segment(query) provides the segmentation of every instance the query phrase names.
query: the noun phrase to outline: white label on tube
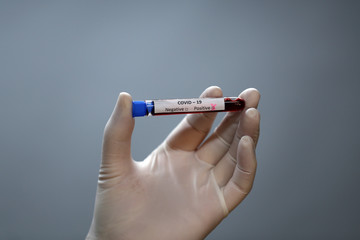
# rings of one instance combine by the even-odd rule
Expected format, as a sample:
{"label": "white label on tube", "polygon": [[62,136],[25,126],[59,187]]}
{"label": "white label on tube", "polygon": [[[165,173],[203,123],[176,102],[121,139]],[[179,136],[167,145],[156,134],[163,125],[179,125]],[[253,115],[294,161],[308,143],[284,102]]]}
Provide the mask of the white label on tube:
{"label": "white label on tube", "polygon": [[220,111],[225,109],[225,104],[223,98],[195,98],[191,99],[181,99],[159,100],[154,100],[154,114],[161,113],[180,113],[193,112],[216,111]]}

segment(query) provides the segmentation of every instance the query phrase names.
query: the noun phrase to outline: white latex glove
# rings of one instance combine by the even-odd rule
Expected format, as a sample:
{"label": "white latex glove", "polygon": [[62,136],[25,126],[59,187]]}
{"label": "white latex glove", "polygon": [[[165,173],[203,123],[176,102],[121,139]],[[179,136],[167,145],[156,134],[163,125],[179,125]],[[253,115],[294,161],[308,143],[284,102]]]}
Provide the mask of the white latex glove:
{"label": "white latex glove", "polygon": [[[217,113],[194,114],[186,116],[161,145],[157,148],[142,162],[135,162],[131,155],[131,137],[135,122],[132,116],[132,100],[130,95],[126,93],[121,93],[114,110],[105,128],[103,145],[102,160],[99,176],[93,220],[88,234],[87,239],[154,239],[158,240],[167,239],[203,239],[244,199],[251,189],[254,180],[256,168],[255,146],[259,136],[259,113],[256,109],[260,96],[256,89],[247,89],[239,95],[246,101],[246,108],[241,112],[227,114],[211,136],[206,141],[202,143],[210,130]],[[217,87],[208,87],[200,97],[222,97],[222,90]]]}

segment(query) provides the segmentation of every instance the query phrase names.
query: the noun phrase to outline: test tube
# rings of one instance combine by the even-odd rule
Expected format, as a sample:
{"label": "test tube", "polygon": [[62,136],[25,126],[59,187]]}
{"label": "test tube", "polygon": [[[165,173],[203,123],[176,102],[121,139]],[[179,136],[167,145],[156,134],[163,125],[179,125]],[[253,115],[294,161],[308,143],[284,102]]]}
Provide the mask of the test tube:
{"label": "test tube", "polygon": [[227,112],[240,111],[244,109],[245,105],[245,101],[238,97],[227,97],[223,98],[200,98],[178,99],[153,100],[137,101],[133,101],[133,109],[132,111],[133,117],[165,115],[198,113],[211,112]]}

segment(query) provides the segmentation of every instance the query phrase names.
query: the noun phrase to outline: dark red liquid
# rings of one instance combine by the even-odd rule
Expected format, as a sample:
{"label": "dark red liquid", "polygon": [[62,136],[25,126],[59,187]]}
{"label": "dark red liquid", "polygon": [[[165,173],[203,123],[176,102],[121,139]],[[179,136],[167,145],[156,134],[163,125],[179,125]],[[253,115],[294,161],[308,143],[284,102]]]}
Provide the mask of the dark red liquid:
{"label": "dark red liquid", "polygon": [[239,98],[233,99],[229,98],[225,98],[224,100],[225,104],[225,111],[239,111],[244,109],[245,105],[245,101],[243,99]]}

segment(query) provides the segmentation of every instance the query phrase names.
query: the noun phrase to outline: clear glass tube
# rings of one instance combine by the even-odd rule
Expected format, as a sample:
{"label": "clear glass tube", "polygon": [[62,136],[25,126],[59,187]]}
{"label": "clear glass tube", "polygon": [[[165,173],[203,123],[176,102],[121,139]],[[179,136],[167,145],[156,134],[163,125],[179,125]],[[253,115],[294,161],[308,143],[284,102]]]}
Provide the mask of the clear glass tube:
{"label": "clear glass tube", "polygon": [[238,97],[227,97],[223,98],[201,98],[179,99],[154,100],[138,101],[133,101],[133,117],[142,116],[151,116],[163,115],[184,114],[196,113],[213,112],[225,112],[240,111],[244,109],[245,105],[245,101]]}

